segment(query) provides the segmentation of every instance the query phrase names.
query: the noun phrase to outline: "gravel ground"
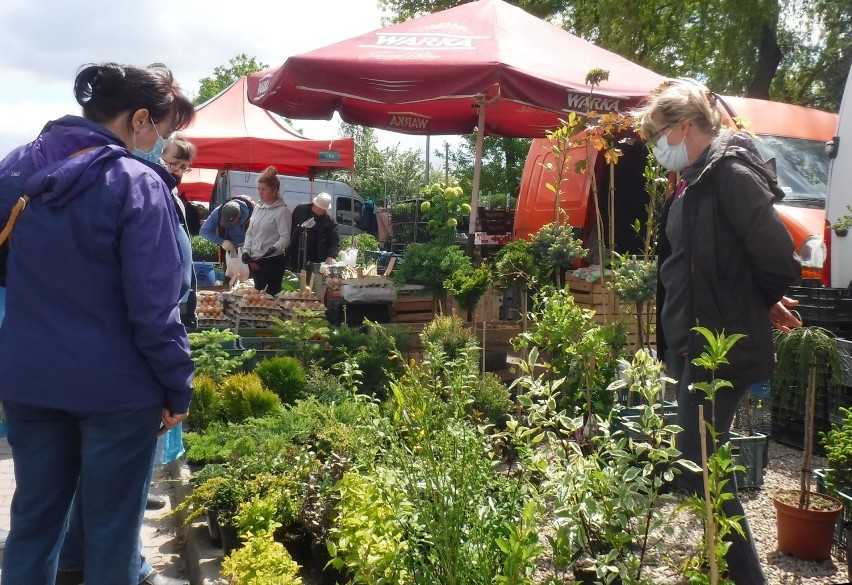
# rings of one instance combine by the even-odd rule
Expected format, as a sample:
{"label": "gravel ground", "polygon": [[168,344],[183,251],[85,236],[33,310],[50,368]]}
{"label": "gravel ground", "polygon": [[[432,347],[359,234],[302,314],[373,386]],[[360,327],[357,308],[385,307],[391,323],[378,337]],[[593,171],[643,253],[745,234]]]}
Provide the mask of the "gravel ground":
{"label": "gravel ground", "polygon": [[[764,485],[759,489],[743,490],[740,494],[769,585],[820,585],[848,583],[845,553],[835,544],[832,560],[819,562],[799,560],[777,551],[775,508],[772,501],[772,495],[778,488],[798,488],[802,456],[801,451],[770,441],[768,464],[764,474]],[[699,523],[683,514],[674,538],[667,542],[667,549],[675,559],[683,556],[695,542],[695,536],[701,529]],[[660,569],[659,573],[665,583],[678,583],[678,579]],[[814,463],[815,468],[825,467],[825,460],[816,456]]]}

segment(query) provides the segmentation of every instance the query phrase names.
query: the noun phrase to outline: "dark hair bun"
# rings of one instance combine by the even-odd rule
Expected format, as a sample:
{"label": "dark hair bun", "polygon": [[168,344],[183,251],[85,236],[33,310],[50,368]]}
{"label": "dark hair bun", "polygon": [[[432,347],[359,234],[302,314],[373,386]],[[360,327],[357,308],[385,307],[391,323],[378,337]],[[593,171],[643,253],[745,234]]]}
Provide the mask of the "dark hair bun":
{"label": "dark hair bun", "polygon": [[125,79],[124,67],[115,63],[104,63],[106,64],[90,65],[82,68],[75,81],[74,93],[77,103],[83,106],[94,99],[102,98],[120,92],[120,88]]}

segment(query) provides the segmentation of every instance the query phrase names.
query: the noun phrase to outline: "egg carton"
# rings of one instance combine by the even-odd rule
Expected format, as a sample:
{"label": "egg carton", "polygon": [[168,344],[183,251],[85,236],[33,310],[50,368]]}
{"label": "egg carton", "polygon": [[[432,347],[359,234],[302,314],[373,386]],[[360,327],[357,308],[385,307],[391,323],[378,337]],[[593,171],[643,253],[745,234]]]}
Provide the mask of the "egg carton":
{"label": "egg carton", "polygon": [[220,327],[224,326],[229,327],[233,324],[232,320],[223,315],[217,317],[203,316],[197,314],[197,323],[199,327]]}
{"label": "egg carton", "polygon": [[254,317],[239,317],[239,325],[242,327],[267,328],[272,326],[274,324],[271,320],[262,318]]}

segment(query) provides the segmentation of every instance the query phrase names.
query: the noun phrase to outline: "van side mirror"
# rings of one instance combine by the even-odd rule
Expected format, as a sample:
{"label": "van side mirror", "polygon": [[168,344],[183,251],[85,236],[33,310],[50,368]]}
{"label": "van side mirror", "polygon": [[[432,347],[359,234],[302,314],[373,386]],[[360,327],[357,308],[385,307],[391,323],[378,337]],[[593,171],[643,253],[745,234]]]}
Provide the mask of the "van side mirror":
{"label": "van side mirror", "polygon": [[825,143],[825,151],[829,159],[833,159],[837,157],[838,152],[840,137],[835,135],[833,138]]}

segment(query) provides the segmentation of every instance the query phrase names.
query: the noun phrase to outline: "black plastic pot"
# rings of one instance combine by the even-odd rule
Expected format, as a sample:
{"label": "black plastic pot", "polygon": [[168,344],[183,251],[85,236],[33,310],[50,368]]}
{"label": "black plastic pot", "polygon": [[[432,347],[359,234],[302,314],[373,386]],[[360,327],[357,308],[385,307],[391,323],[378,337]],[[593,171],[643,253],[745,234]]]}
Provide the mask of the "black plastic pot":
{"label": "black plastic pot", "polygon": [[227,525],[220,525],[220,531],[222,546],[224,552],[224,556],[230,555],[235,549],[239,548],[242,544],[239,538],[237,528],[236,526],[225,524]]}
{"label": "black plastic pot", "polygon": [[216,547],[222,547],[222,542],[220,528],[218,521],[218,510],[208,506],[204,507],[207,523],[208,531],[212,545]]}
{"label": "black plastic pot", "polygon": [[847,571],[848,579],[852,584],[852,520],[844,524],[846,544],[846,553]]}

